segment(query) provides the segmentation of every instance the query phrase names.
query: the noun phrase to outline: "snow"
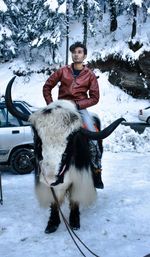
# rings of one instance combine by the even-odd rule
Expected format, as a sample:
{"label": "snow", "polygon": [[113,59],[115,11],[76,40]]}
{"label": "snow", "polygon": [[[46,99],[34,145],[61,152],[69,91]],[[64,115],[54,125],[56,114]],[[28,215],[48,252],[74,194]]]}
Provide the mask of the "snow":
{"label": "snow", "polygon": [[44,5],[48,5],[51,11],[52,10],[53,12],[57,11],[55,10],[58,9],[58,4],[57,0],[47,0],[44,4]]}
{"label": "snow", "polygon": [[143,2],[143,0],[132,0],[132,3],[134,3],[138,6],[141,7]]}
{"label": "snow", "polygon": [[3,40],[3,36],[6,35],[4,36],[8,38],[11,37],[12,33],[10,29],[5,26],[0,25],[0,41]]}
{"label": "snow", "polygon": [[3,0],[0,0],[0,11],[5,12],[7,11],[7,7]]}
{"label": "snow", "polygon": [[[150,239],[150,221],[149,217],[150,209],[149,201],[150,197],[150,181],[149,164],[150,154],[128,153],[117,153],[105,152],[103,159],[103,178],[105,186],[105,190],[97,190],[97,199],[95,203],[87,208],[81,208],[81,228],[76,233],[90,249],[100,257],[143,257],[150,252],[149,237]],[[0,222],[0,250],[1,256],[10,257],[18,257],[22,256],[39,257],[79,257],[81,255],[71,239],[63,222],[62,221],[57,231],[53,234],[48,235],[43,232],[47,223],[49,214],[48,210],[40,208],[35,196],[34,189],[34,174],[20,176],[16,176],[9,173],[5,172],[2,177],[4,203],[0,208],[1,215]],[[69,216],[68,201],[62,206],[62,210],[68,221],[68,214]],[[82,251],[84,252],[86,257],[92,256],[81,246]]]}
{"label": "snow", "polygon": [[63,2],[64,3],[60,5],[58,11],[58,13],[64,13],[65,15],[66,11],[66,0]]}

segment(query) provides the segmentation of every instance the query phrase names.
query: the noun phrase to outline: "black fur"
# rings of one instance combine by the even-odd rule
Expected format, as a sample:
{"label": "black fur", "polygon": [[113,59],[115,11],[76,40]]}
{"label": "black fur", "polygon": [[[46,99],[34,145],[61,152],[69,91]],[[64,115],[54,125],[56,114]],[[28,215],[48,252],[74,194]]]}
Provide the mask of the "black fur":
{"label": "black fur", "polygon": [[45,114],[51,114],[52,112],[53,111],[57,109],[63,108],[59,105],[55,105],[57,106],[54,108],[47,108],[49,109],[45,108],[43,109],[42,113]]}
{"label": "black fur", "polygon": [[79,205],[76,203],[71,202],[70,204],[70,208],[69,223],[71,228],[75,230],[79,229],[80,227],[80,218]]}
{"label": "black fur", "polygon": [[[56,182],[52,184],[54,186],[60,183],[63,183],[63,180],[65,172],[69,170],[71,164],[73,164],[78,170],[82,170],[84,168],[88,169],[90,165],[90,159],[89,142],[87,138],[78,131],[76,131],[69,136],[67,140],[68,142],[65,150],[62,156],[62,157],[58,173]],[[62,174],[62,171],[65,164],[65,168]]]}
{"label": "black fur", "polygon": [[35,182],[38,183],[39,181],[39,177],[41,170],[40,172],[39,162],[43,159],[42,152],[42,142],[40,137],[39,136],[35,127],[32,127],[34,134],[33,141],[34,139],[34,152],[35,160],[34,158],[35,162]]}
{"label": "black fur", "polygon": [[73,138],[72,143],[72,147],[73,157],[72,162],[74,162],[75,167],[80,170],[84,168],[84,166],[87,170],[90,165],[90,156],[89,145],[89,141],[86,136],[84,136],[79,130]]}
{"label": "black fur", "polygon": [[46,225],[45,233],[50,234],[48,233],[52,233],[56,231],[60,223],[59,211],[57,205],[55,204],[51,204],[51,208],[50,209],[51,211],[47,226]]}
{"label": "black fur", "polygon": [[88,168],[90,164],[90,155],[89,146],[89,142],[86,136],[79,132],[81,131],[79,130],[70,135],[67,140],[68,142],[64,153],[62,156],[62,158],[60,166],[60,173],[65,163],[66,165],[66,171],[68,170],[71,164],[74,164],[76,168],[80,170],[84,168]]}
{"label": "black fur", "polygon": [[[45,229],[45,233],[49,234],[55,232],[58,228],[61,221],[60,220],[59,211],[57,205],[57,204],[53,203],[55,204],[51,204],[50,211],[50,216],[47,225]],[[72,202],[72,200],[70,204],[70,208],[69,223],[71,228],[75,230],[79,229],[80,227],[80,216],[79,207],[78,203]]]}
{"label": "black fur", "polygon": [[74,123],[75,121],[79,119],[77,115],[74,113],[70,113],[70,123]]}
{"label": "black fur", "polygon": [[46,107],[45,109],[43,109],[42,113],[46,115],[47,114],[51,114],[53,109],[51,108],[47,109]]}

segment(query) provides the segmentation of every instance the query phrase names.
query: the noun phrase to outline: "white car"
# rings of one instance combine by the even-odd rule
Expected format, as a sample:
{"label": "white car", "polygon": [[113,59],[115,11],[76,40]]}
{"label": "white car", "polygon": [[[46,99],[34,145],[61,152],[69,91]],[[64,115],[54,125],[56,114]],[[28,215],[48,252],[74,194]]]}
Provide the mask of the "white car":
{"label": "white car", "polygon": [[[31,172],[34,168],[34,153],[33,136],[31,128],[29,122],[25,122],[21,120],[16,118],[9,113],[5,104],[5,100],[1,98],[0,103],[0,165],[10,165],[12,171],[17,174],[26,174]],[[15,101],[15,106],[20,110],[29,114],[30,114],[37,109],[24,102],[25,101]]]}
{"label": "white car", "polygon": [[150,123],[150,105],[149,107],[142,109],[139,110],[138,116],[140,120],[148,123],[149,125]]}

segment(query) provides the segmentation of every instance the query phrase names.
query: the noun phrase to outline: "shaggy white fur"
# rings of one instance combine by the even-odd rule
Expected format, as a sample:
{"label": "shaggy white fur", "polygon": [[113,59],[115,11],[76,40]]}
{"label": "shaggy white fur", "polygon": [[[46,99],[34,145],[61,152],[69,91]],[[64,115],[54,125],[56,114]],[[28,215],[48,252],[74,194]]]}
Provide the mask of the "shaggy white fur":
{"label": "shaggy white fur", "polygon": [[[42,151],[43,159],[41,162],[41,168],[40,183],[36,189],[39,200],[42,206],[48,207],[54,200],[51,194],[50,185],[51,183],[56,181],[56,175],[58,174],[59,166],[61,159],[66,147],[67,142],[67,138],[70,134],[78,129],[82,126],[82,121],[80,116],[75,106],[72,102],[64,100],[58,100],[41,109],[34,113],[30,116],[30,120],[33,125],[36,129],[42,141]],[[90,170],[77,171],[74,166],[71,166],[69,170],[65,174],[63,183],[55,186],[55,191],[59,201],[62,202],[68,188],[72,185],[70,189],[70,199],[86,205],[92,202],[95,198],[96,191],[93,185],[92,175]],[[46,110],[51,110],[51,112],[44,114],[43,111]]]}

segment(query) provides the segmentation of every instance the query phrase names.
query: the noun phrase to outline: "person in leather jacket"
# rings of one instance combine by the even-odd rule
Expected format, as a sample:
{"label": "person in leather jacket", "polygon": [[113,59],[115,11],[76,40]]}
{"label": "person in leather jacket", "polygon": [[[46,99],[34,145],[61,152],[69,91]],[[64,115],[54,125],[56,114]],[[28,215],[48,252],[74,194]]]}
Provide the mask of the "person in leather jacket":
{"label": "person in leather jacket", "polygon": [[[67,65],[62,67],[56,71],[48,78],[43,87],[43,95],[47,104],[51,103],[53,101],[52,94],[52,89],[56,86],[59,81],[60,83],[58,94],[58,99],[62,99],[69,100],[73,101],[76,105],[82,118],[83,122],[90,131],[95,131],[95,126],[94,128],[93,120],[91,116],[87,110],[87,108],[97,104],[100,98],[99,85],[95,74],[83,63],[87,55],[87,49],[85,45],[80,42],[76,42],[70,46],[70,50],[73,61],[71,65]],[[101,177],[101,154],[98,145],[96,141],[92,141],[90,144],[91,153],[92,157],[92,164],[95,178],[97,178],[93,180],[96,181],[95,186],[97,188],[103,188],[104,186]],[[95,151],[99,158],[95,157]]]}

